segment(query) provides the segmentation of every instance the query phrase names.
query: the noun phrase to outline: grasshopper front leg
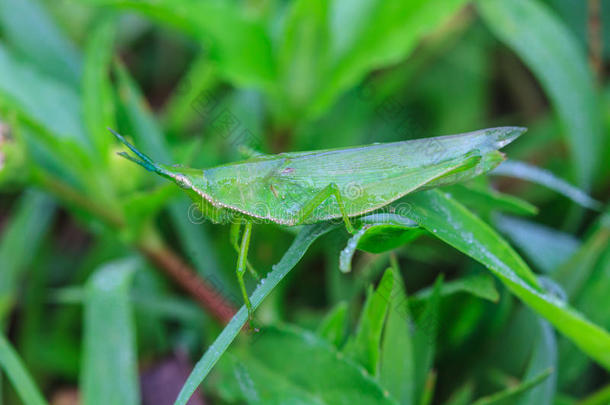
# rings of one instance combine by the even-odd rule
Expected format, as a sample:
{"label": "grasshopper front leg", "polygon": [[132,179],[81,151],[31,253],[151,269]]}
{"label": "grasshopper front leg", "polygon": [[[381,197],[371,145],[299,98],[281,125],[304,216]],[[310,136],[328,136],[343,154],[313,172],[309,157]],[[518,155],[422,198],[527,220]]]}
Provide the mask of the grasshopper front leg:
{"label": "grasshopper front leg", "polygon": [[247,264],[247,258],[250,241],[251,237],[252,223],[248,221],[245,225],[244,231],[242,237],[237,264],[236,273],[238,281],[248,313],[249,319],[252,319],[253,310],[246,289],[244,281],[244,274],[246,270]]}
{"label": "grasshopper front leg", "polygon": [[299,211],[297,215],[298,221],[299,224],[303,223],[313,211],[331,196],[335,196],[336,199],[339,206],[339,209],[345,223],[348,232],[354,235],[355,230],[350,221],[346,211],[343,199],[338,186],[334,183],[331,183],[323,189],[304,205]]}

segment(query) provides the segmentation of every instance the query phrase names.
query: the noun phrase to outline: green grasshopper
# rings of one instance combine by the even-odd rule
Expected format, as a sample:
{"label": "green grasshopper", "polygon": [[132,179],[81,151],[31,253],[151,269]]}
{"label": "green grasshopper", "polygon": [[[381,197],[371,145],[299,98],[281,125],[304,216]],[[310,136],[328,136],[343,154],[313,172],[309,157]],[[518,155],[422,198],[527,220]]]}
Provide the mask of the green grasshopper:
{"label": "green grasshopper", "polygon": [[[492,169],[504,160],[504,155],[497,151],[524,132],[526,128],[514,127],[500,127],[455,135],[345,148],[268,155],[254,153],[249,159],[206,169],[198,169],[158,164],[139,151],[122,136],[114,131],[109,130],[137,156],[119,152],[122,156],[161,176],[173,181],[188,193],[204,216],[215,223],[231,224],[231,242],[238,254],[236,274],[246,307],[251,315],[252,308],[243,282],[246,269],[257,275],[247,259],[253,223],[273,223],[288,226],[295,226],[333,220],[343,220],[348,232],[355,233],[356,229],[352,222],[367,213],[382,211],[386,206],[409,193],[466,180]],[[239,242],[242,224],[244,228]]]}

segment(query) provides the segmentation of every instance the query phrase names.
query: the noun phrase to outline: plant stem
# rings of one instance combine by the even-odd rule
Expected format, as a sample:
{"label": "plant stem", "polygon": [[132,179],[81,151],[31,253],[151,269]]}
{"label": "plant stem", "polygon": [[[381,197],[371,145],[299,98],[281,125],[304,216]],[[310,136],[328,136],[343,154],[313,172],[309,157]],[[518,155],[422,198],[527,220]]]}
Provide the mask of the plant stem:
{"label": "plant stem", "polygon": [[603,57],[602,59],[603,46],[602,31],[600,13],[601,15],[601,4],[600,0],[588,0],[588,27],[589,41],[590,63],[598,82],[601,83],[603,72]]}
{"label": "plant stem", "polygon": [[164,271],[170,277],[183,289],[191,295],[201,306],[207,310],[219,321],[223,324],[228,323],[237,311],[232,304],[227,301],[216,286],[199,277],[195,271],[181,258],[169,248],[158,243],[152,244],[144,242],[138,245],[139,250],[146,256],[148,260]]}
{"label": "plant stem", "polygon": [[[148,239],[136,243],[137,248],[145,255],[148,260],[162,270],[205,309],[211,313],[216,319],[225,324],[230,320],[237,309],[224,298],[217,285],[203,279],[181,258],[159,240]],[[91,200],[60,180],[47,175],[38,177],[45,188],[58,197],[88,211],[105,222],[111,227],[120,230],[126,226],[122,217]]]}

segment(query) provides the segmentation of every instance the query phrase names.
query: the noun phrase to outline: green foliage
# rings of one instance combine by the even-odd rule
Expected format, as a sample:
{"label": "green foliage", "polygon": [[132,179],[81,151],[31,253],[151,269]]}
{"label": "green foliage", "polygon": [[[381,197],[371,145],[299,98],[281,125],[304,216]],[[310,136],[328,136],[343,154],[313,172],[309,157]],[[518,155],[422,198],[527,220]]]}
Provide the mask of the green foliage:
{"label": "green foliage", "polygon": [[[610,62],[609,9],[601,2],[601,42],[596,36],[594,2],[559,0],[487,0],[470,4],[461,0],[285,0],[259,1],[165,0],[1,0],[0,9],[0,405],[60,403],[66,395],[77,394],[83,404],[135,404],[172,392],[164,403],[187,404],[193,394],[212,404],[549,404],[605,404],[609,402],[610,326],[607,297],[610,286],[609,156],[610,146],[610,88],[605,70],[589,69]],[[294,227],[254,225],[249,261],[261,278],[248,280],[247,289],[256,312],[250,323],[234,278],[236,255],[227,226],[208,224],[178,188],[148,174],[115,154],[123,149],[105,129],[111,126],[161,164],[208,168],[255,156],[410,140],[430,146],[430,137],[509,125],[530,129],[511,144],[475,132],[410,154],[426,190],[404,196],[379,212],[352,219],[358,231],[350,236],[337,221]],[[334,162],[354,179],[372,166],[361,151]],[[176,380],[162,383],[153,380],[169,363]],[[335,175],[330,168],[309,164],[310,177]],[[373,166],[389,170],[397,165],[385,155]],[[504,146],[508,160],[489,172],[503,158],[497,150]]]}
{"label": "green foliage", "polygon": [[400,404],[409,404],[416,403],[415,393],[416,389],[415,382],[416,375],[423,373],[427,370],[418,370],[414,360],[412,333],[410,329],[411,316],[409,312],[408,304],[401,277],[398,269],[392,268],[386,271],[386,275],[391,273],[393,282],[391,286],[390,294],[387,298],[389,310],[387,314],[387,319],[380,350],[379,381]]}
{"label": "green foliage", "polygon": [[38,249],[48,229],[55,212],[55,207],[51,197],[31,190],[24,193],[11,217],[10,223],[5,225],[0,243],[0,260],[3,264],[3,268],[0,274],[0,324],[5,323],[6,316],[11,310],[14,303],[17,288],[31,264],[35,253]]}
{"label": "green foliage", "polygon": [[482,263],[500,279],[511,292],[554,325],[560,331],[593,359],[606,368],[610,368],[610,333],[591,322],[578,312],[571,308],[551,291],[544,291],[536,277],[524,262],[509,245],[486,224],[449,197],[437,190],[419,193],[406,198],[414,204],[413,219],[435,236]]}
{"label": "green foliage", "polygon": [[[481,398],[473,403],[476,405],[487,405],[509,403],[521,394],[536,386],[546,379],[552,373],[552,369],[548,369],[533,378],[522,383],[515,387],[512,387],[503,391],[487,397]],[[527,402],[530,403],[537,403],[535,402]]]}
{"label": "green foliage", "polygon": [[358,363],[363,364],[368,373],[372,375],[377,375],[377,366],[379,358],[379,350],[383,326],[388,310],[389,301],[387,296],[393,289],[394,280],[391,272],[387,271],[382,278],[376,291],[369,290],[354,336],[346,342],[345,352]]}
{"label": "green foliage", "polygon": [[0,19],[2,23],[2,32],[5,37],[19,54],[50,75],[56,77],[72,87],[77,87],[80,80],[82,68],[79,52],[71,41],[64,36],[42,4],[35,0],[7,0],[0,3]]}
{"label": "green foliage", "polygon": [[0,333],[0,365],[6,373],[18,392],[20,397],[24,404],[29,405],[43,405],[47,404],[42,395],[39,391],[14,349],[6,339],[4,335]]}
{"label": "green foliage", "polygon": [[[251,295],[251,304],[255,310],[262,301],[298,262],[303,256],[308,248],[317,238],[330,231],[334,226],[326,224],[305,226],[295,239],[280,261],[273,268],[264,280]],[[236,337],[247,321],[247,311],[243,305],[223,330],[196,365],[182,389],[175,404],[186,404],[192,394],[207,375],[220,357]]]}
{"label": "green foliage", "polygon": [[81,381],[84,404],[139,404],[139,398],[133,317],[129,296],[129,289],[136,264],[133,260],[126,259],[120,262],[109,263],[95,272],[87,283],[84,306],[84,323],[83,362]]}
{"label": "green foliage", "polygon": [[490,28],[504,41],[519,54],[537,76],[555,107],[565,130],[575,163],[575,177],[581,186],[589,189],[601,160],[601,151],[597,146],[604,144],[596,94],[593,85],[593,76],[587,67],[582,51],[570,33],[541,2],[524,0],[512,1],[493,0],[477,2],[483,17]]}
{"label": "green foliage", "polygon": [[[299,330],[269,328],[262,330],[254,342],[242,353],[232,352],[228,360],[236,378],[240,383],[241,394],[248,403],[281,403],[285,401],[293,403],[322,404],[349,404],[359,400],[369,404],[396,404],[371,376],[331,346],[310,332]],[[289,355],[292,359],[290,365],[286,365],[285,359]]]}

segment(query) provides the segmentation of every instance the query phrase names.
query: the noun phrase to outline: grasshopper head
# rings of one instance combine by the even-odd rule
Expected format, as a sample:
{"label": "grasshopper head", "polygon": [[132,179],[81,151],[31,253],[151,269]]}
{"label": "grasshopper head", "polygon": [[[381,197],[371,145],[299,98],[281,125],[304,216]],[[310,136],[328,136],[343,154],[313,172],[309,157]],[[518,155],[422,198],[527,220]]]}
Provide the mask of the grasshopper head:
{"label": "grasshopper head", "polygon": [[208,188],[208,181],[203,170],[199,169],[190,168],[182,166],[170,166],[161,164],[157,164],[160,171],[157,172],[162,176],[165,177],[175,182],[180,187],[187,190],[192,189],[200,194],[205,193]]}

